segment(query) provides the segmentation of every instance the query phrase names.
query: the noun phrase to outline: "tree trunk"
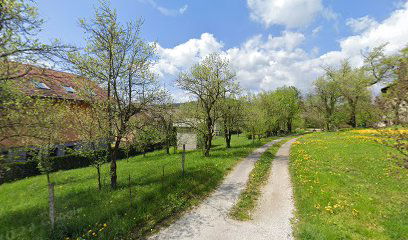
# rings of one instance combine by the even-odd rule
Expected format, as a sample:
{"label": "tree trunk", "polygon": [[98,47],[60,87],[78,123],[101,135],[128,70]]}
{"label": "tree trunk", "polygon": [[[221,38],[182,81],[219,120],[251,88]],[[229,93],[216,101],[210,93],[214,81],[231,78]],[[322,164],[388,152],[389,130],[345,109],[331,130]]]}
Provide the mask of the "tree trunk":
{"label": "tree trunk", "polygon": [[289,120],[287,122],[287,127],[288,133],[291,133],[292,131],[292,122],[293,121]]}
{"label": "tree trunk", "polygon": [[119,139],[117,140],[116,140],[114,148],[112,149],[111,156],[111,164],[110,168],[111,182],[111,187],[112,189],[116,189],[117,185],[117,175],[116,171],[117,165],[116,163],[117,153],[120,143],[120,139]]}
{"label": "tree trunk", "polygon": [[98,182],[98,190],[100,191],[102,187],[101,186],[101,179],[100,166],[95,167],[97,168]]}
{"label": "tree trunk", "polygon": [[356,117],[356,107],[354,106],[352,106],[350,116],[350,125],[354,128],[358,127],[357,126]]}
{"label": "tree trunk", "polygon": [[230,148],[231,147],[230,145],[231,139],[231,135],[230,131],[226,128],[224,128],[224,135],[226,143],[226,148]]}
{"label": "tree trunk", "polygon": [[206,137],[205,150],[204,155],[205,157],[209,157],[210,156],[210,152],[212,141],[212,134],[208,134]]}
{"label": "tree trunk", "polygon": [[230,131],[228,131],[228,133],[226,135],[226,146],[227,148],[231,148],[231,135],[232,135]]}
{"label": "tree trunk", "polygon": [[[208,116],[206,121],[207,127],[207,133],[206,140],[205,149],[204,156],[208,157],[210,155],[210,151],[212,143],[212,136],[213,132],[212,127],[213,129],[212,120],[210,116],[209,116]],[[207,114],[209,115],[209,113]]]}

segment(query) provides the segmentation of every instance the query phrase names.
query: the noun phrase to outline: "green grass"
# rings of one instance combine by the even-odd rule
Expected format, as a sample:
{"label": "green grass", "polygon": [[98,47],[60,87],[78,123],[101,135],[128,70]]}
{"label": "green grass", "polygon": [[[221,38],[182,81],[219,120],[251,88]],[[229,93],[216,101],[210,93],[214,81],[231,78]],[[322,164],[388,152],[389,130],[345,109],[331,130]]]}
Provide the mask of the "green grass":
{"label": "green grass", "polygon": [[263,185],[267,182],[271,168],[272,163],[278,150],[283,143],[288,139],[285,139],[271,146],[266,152],[262,154],[260,158],[256,163],[253,169],[250,174],[245,190],[241,193],[238,201],[231,210],[230,214],[234,219],[242,221],[251,220],[253,211],[255,209],[258,200],[261,195],[261,189]]}
{"label": "green grass", "polygon": [[374,142],[371,137],[351,132],[341,132],[337,133],[313,133],[300,138],[292,147],[290,169],[294,186],[294,192],[297,211],[294,224],[296,239],[397,239],[402,240],[408,239],[408,170],[400,168],[390,156],[397,153],[391,149]]}
{"label": "green grass", "polygon": [[[227,172],[243,157],[247,155],[255,148],[265,143],[266,139],[254,144],[243,136],[239,137],[233,136],[231,149],[225,149],[223,138],[218,138],[214,141],[215,147],[209,158],[204,158],[200,151],[187,152],[186,157],[186,175],[181,177],[181,154],[166,155],[163,151],[151,152],[145,157],[139,156],[118,162],[118,189],[114,191],[109,190],[108,164],[102,167],[104,188],[101,192],[97,190],[96,170],[91,167],[53,173],[51,178],[55,182],[56,210],[58,218],[56,229],[52,234],[49,230],[46,176],[33,177],[11,183],[0,185],[0,239],[58,239],[83,237],[88,240],[94,231],[98,236],[91,239],[139,239],[153,231],[159,226],[167,223],[174,219],[182,212],[197,204],[219,184]],[[135,197],[134,206],[130,208],[129,191],[130,186]],[[162,179],[162,169],[165,165],[165,175]],[[129,173],[131,177],[131,183],[127,182]]]}

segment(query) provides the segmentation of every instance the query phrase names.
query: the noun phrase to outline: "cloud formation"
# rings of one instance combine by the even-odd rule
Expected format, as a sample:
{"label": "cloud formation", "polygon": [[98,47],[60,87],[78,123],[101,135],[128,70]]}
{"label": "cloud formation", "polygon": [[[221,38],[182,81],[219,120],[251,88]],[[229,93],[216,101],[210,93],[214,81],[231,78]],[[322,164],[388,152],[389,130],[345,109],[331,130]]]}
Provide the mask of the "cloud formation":
{"label": "cloud formation", "polygon": [[353,18],[349,18],[346,22],[346,25],[350,27],[354,33],[359,33],[372,28],[376,27],[378,24],[378,22],[374,19],[369,16],[365,16],[357,19]]}
{"label": "cloud formation", "polygon": [[[314,48],[309,52],[302,48],[302,44],[305,39],[304,34],[292,31],[283,31],[280,36],[267,35],[269,36],[256,35],[244,42],[240,46],[228,49],[223,49],[224,44],[209,33],[203,33],[198,39],[191,39],[173,48],[166,48],[158,47],[158,53],[160,57],[155,69],[162,79],[174,79],[180,71],[186,70],[193,64],[198,62],[212,52],[220,52],[229,59],[237,74],[237,80],[243,87],[253,91],[270,90],[286,85],[293,85],[304,91],[310,90],[313,82],[319,75],[323,74],[322,66],[339,64],[342,60],[347,59],[356,67],[364,63],[360,52],[372,49],[384,43],[389,43],[385,49],[387,54],[394,53],[407,45],[408,41],[408,2],[404,7],[393,12],[390,17],[381,22],[376,22],[368,17],[346,21],[345,23],[359,32],[354,35],[339,40],[339,50],[327,52],[319,55],[319,48]],[[184,95],[179,90],[174,96],[179,100],[186,100]]]}
{"label": "cloud formation", "polygon": [[174,9],[166,8],[157,4],[155,0],[138,0],[141,2],[150,4],[151,6],[157,10],[162,14],[166,16],[173,16],[182,15],[187,11],[188,7],[188,5],[187,4],[178,9]]}
{"label": "cloud formation", "polygon": [[293,28],[302,27],[307,25],[312,22],[312,21],[317,14],[324,9],[321,0],[247,0],[247,4],[249,8],[250,12],[250,17],[254,20],[261,23],[266,27],[269,27],[275,24],[283,25],[289,28]]}

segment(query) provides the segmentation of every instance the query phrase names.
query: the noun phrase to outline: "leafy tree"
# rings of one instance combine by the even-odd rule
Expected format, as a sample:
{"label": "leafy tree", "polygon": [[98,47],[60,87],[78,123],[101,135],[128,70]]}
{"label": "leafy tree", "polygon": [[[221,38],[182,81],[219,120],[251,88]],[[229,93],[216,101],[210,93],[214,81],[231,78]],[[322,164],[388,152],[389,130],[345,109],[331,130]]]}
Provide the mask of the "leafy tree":
{"label": "leafy tree", "polygon": [[96,169],[97,172],[98,188],[100,191],[102,187],[101,180],[101,165],[106,162],[107,158],[106,154],[101,151],[101,147],[111,143],[107,142],[108,136],[107,121],[106,106],[103,97],[93,94],[93,85],[91,81],[89,84],[83,84],[83,89],[79,94],[84,101],[85,107],[81,106],[77,107],[71,107],[70,114],[70,126],[81,140],[81,148],[75,152],[91,160],[92,164]]}
{"label": "leafy tree", "polygon": [[119,23],[116,11],[111,9],[110,5],[105,1],[101,1],[100,6],[95,12],[94,18],[89,21],[84,20],[80,20],[80,24],[86,34],[87,46],[83,51],[69,54],[68,58],[74,70],[80,75],[96,81],[105,88],[107,93],[106,108],[108,119],[106,128],[108,129],[108,140],[113,144],[107,144],[108,151],[111,162],[110,172],[111,178],[111,188],[117,188],[116,160],[118,151],[122,139],[131,132],[130,126],[132,118],[147,111],[161,100],[162,92],[158,88],[156,80],[150,70],[155,59],[155,45],[144,41],[140,36],[140,31],[142,24],[140,20],[123,25]]}
{"label": "leafy tree", "polygon": [[300,94],[299,90],[294,87],[285,87],[287,86],[276,89],[275,91],[265,92],[260,94],[260,100],[265,109],[266,113],[266,118],[265,120],[268,127],[267,131],[277,134],[279,131],[292,132],[293,126],[294,121],[300,117],[300,113],[301,101]]}
{"label": "leafy tree", "polygon": [[25,137],[20,137],[26,135],[24,134],[19,135],[19,139],[24,146],[33,146],[28,150],[33,154],[33,159],[38,162],[38,167],[42,173],[46,174],[48,183],[51,184],[50,175],[53,169],[53,164],[50,158],[51,153],[55,150],[56,146],[69,140],[69,136],[65,133],[67,132],[60,130],[65,128],[68,124],[69,115],[68,114],[69,110],[68,103],[61,101],[57,102],[52,100],[40,100],[35,103],[35,108],[32,109],[31,115],[35,120],[35,124],[29,126],[27,131],[32,135]]}
{"label": "leafy tree", "polygon": [[20,0],[1,0],[0,5],[0,82],[11,80],[18,79],[27,74],[32,70],[32,66],[20,64],[23,63],[34,63],[38,65],[43,62],[54,63],[56,59],[55,56],[60,56],[66,51],[70,51],[75,50],[71,47],[60,43],[56,40],[49,44],[42,43],[35,37],[41,30],[43,20],[39,18],[37,9],[32,1]]}
{"label": "leafy tree", "polygon": [[161,137],[161,141],[163,141],[165,145],[165,149],[167,154],[170,154],[170,147],[175,145],[176,141],[176,133],[174,125],[175,119],[175,110],[173,106],[169,103],[157,108],[157,111],[155,111],[154,116],[156,123],[158,131],[159,130]]}
{"label": "leafy tree", "polygon": [[318,106],[320,104],[320,100],[318,96],[314,94],[307,94],[305,98],[302,110],[301,111],[301,115],[305,122],[305,127],[308,128],[323,128],[327,127],[327,124],[323,111],[320,110]]}
{"label": "leafy tree", "polygon": [[227,60],[222,58],[219,54],[215,53],[208,56],[201,62],[193,66],[189,72],[185,72],[180,74],[177,80],[177,85],[182,89],[190,93],[196,98],[194,103],[196,106],[191,109],[196,111],[195,118],[195,125],[200,125],[204,127],[197,127],[197,129],[203,129],[204,143],[204,155],[209,157],[216,122],[220,116],[219,105],[225,95],[234,93],[236,90],[236,85],[234,81],[235,74],[232,70]]}
{"label": "leafy tree", "polygon": [[[45,62],[49,63],[53,63],[57,60],[56,56],[61,56],[64,52],[73,50],[74,48],[62,44],[57,41],[47,44],[41,43],[37,38],[37,34],[40,32],[43,20],[39,18],[37,10],[32,1],[18,0],[2,0],[0,3],[0,106],[0,143],[8,138],[16,138],[18,134],[33,135],[33,133],[28,133],[28,126],[35,125],[35,118],[31,115],[35,114],[32,110],[34,109],[33,105],[37,104],[42,105],[38,99],[35,100],[21,93],[18,88],[16,83],[21,81],[28,73],[33,74],[34,67],[30,64],[40,65]],[[42,75],[41,71],[37,71],[36,75]]]}
{"label": "leafy tree", "polygon": [[344,61],[338,69],[326,68],[326,74],[329,79],[334,82],[338,88],[348,107],[349,119],[348,123],[353,127],[357,127],[357,115],[360,110],[360,106],[362,102],[371,101],[371,95],[368,89],[369,84],[372,80],[373,77],[367,76],[366,72],[361,68],[353,69],[350,65],[348,61]]}
{"label": "leafy tree", "polygon": [[398,54],[387,56],[384,53],[384,49],[386,45],[381,45],[365,56],[365,69],[369,71],[373,75],[375,80],[374,83],[380,82],[383,83],[387,83],[386,92],[382,97],[385,109],[391,108],[390,110],[393,116],[391,121],[396,125],[401,123],[401,117],[400,115],[402,106],[407,99],[408,85],[408,46],[401,50]]}
{"label": "leafy tree", "polygon": [[315,100],[313,106],[323,113],[324,117],[325,127],[326,131],[333,130],[334,126],[335,116],[336,111],[338,111],[338,105],[341,99],[341,93],[339,88],[334,80],[328,77],[323,76],[318,78],[314,83],[315,91]]}
{"label": "leafy tree", "polygon": [[232,133],[240,130],[243,124],[244,119],[243,108],[243,100],[238,98],[234,95],[224,96],[224,98],[221,102],[219,109],[220,109],[221,117],[220,125],[221,125],[224,132],[224,136],[227,148],[231,148],[231,141]]}
{"label": "leafy tree", "polygon": [[143,153],[144,157],[148,151],[152,149],[150,148],[161,141],[161,133],[158,128],[157,128],[153,125],[146,125],[138,131],[137,131],[135,137],[134,135],[133,143],[136,147],[137,149]]}
{"label": "leafy tree", "polygon": [[277,112],[280,112],[281,118],[285,124],[287,129],[287,132],[291,133],[293,129],[293,124],[295,119],[299,117],[301,101],[300,92],[297,88],[293,87],[283,87],[277,89],[274,94],[275,94],[277,108]]}
{"label": "leafy tree", "polygon": [[249,96],[247,101],[244,102],[243,114],[244,124],[244,128],[247,133],[249,133],[254,142],[257,135],[260,139],[260,135],[261,136],[267,131],[267,127],[266,123],[267,117],[265,109],[262,107],[264,106],[260,100],[260,99],[254,96]]}

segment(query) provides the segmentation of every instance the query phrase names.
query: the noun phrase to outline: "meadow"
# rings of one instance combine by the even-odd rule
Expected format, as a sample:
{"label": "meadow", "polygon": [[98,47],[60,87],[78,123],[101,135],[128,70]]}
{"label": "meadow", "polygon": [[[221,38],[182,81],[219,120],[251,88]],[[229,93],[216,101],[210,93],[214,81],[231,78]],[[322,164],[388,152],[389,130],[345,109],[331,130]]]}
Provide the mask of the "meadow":
{"label": "meadow", "polygon": [[139,239],[155,231],[161,226],[168,224],[183,212],[197,204],[211,192],[221,181],[226,173],[241,159],[250,153],[253,149],[265,143],[270,139],[264,139],[253,143],[244,136],[232,136],[232,149],[226,149],[223,138],[215,138],[214,147],[209,158],[205,158],[199,150],[186,153],[185,176],[181,176],[181,153],[166,155],[163,150],[149,153],[144,157],[140,156],[118,161],[118,181],[119,185],[117,190],[109,190],[109,168],[108,164],[103,165],[102,170],[103,189],[98,191],[97,186],[96,169],[91,167],[53,173],[50,178],[55,184],[55,190],[57,221],[55,229],[51,232],[48,217],[48,194],[46,177],[42,175],[0,185],[0,239],[31,239]]}
{"label": "meadow", "polygon": [[294,221],[294,229],[296,239],[397,239],[408,239],[408,169],[404,168],[397,164],[398,154],[394,149],[379,144],[374,130],[360,130],[356,131],[314,133],[303,136],[292,146],[290,168],[294,189],[294,193],[297,211]]}

